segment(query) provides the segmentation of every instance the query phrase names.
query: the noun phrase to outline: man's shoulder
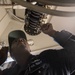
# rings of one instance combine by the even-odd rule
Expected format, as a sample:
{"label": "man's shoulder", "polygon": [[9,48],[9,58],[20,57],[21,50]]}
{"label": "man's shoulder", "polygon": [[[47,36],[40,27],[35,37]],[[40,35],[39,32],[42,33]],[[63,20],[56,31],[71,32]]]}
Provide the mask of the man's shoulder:
{"label": "man's shoulder", "polygon": [[49,55],[49,57],[57,53],[57,50],[53,49],[47,49],[49,50],[45,50],[39,54],[40,59],[42,57],[46,57],[47,55],[47,59]]}

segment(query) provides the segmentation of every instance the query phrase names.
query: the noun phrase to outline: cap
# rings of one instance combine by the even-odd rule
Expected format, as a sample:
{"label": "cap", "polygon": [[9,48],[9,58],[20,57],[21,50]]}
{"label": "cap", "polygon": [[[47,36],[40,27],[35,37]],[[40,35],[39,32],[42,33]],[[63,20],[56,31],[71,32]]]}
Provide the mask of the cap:
{"label": "cap", "polygon": [[16,39],[21,38],[25,38],[23,39],[27,40],[27,38],[25,34],[22,30],[13,30],[15,31],[11,31],[8,36],[9,48],[11,49],[12,42]]}

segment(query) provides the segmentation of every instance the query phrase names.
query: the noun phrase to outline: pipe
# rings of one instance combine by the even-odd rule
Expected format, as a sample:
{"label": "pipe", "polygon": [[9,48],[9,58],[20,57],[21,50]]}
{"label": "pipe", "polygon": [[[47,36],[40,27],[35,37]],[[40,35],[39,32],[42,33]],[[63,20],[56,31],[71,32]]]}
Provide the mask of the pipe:
{"label": "pipe", "polygon": [[72,7],[70,6],[75,6],[75,0],[34,0],[37,2],[43,3],[47,5],[51,5],[58,6],[65,6],[63,7],[67,6]]}
{"label": "pipe", "polygon": [[12,0],[12,1],[17,3],[23,6],[28,8],[29,9],[39,12],[45,13],[56,16],[69,17],[74,17],[75,16],[75,12],[73,11],[74,12],[61,11],[50,9],[46,9],[46,8],[35,5],[32,5],[31,3],[21,0]]}

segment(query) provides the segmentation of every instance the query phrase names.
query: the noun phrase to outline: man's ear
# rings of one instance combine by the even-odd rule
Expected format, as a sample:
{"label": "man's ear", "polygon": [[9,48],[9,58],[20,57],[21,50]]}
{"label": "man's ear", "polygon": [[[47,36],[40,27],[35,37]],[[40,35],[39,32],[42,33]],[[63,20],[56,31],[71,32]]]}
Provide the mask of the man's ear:
{"label": "man's ear", "polygon": [[0,66],[2,64],[6,61],[8,54],[8,47],[2,47],[0,51]]}

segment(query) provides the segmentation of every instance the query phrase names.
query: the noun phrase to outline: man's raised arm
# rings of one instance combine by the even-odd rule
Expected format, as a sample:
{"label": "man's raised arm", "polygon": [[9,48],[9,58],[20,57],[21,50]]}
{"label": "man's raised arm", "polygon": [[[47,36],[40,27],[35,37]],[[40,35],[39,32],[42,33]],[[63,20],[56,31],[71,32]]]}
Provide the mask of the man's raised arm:
{"label": "man's raised arm", "polygon": [[63,30],[60,32],[57,31],[53,29],[53,28],[52,24],[48,23],[43,25],[42,24],[42,29],[43,33],[47,34],[52,37],[53,37],[55,41],[59,43],[62,47],[69,51],[73,51],[71,52],[75,51],[75,36],[71,34],[71,33],[64,30]]}

